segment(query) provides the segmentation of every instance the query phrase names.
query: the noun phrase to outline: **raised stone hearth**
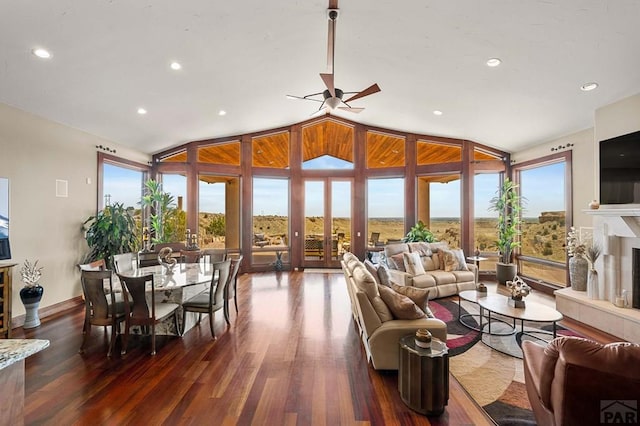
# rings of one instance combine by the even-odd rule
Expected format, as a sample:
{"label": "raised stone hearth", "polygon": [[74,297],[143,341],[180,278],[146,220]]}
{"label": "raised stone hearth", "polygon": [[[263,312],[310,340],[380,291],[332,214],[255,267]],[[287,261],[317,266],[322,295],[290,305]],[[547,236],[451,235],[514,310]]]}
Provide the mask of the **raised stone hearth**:
{"label": "raised stone hearth", "polygon": [[[634,290],[633,251],[640,248],[640,205],[621,208],[604,207],[598,210],[585,210],[584,213],[593,216],[593,239],[602,246],[602,254],[596,263],[600,284],[599,300],[588,299],[586,292],[579,292],[569,288],[556,291],[556,308],[566,316],[572,318],[620,338],[635,343],[640,343],[640,309],[633,308]],[[620,297],[624,292],[627,296],[626,301],[628,305],[624,308],[615,306],[616,297]],[[639,296],[637,287],[634,295]]]}

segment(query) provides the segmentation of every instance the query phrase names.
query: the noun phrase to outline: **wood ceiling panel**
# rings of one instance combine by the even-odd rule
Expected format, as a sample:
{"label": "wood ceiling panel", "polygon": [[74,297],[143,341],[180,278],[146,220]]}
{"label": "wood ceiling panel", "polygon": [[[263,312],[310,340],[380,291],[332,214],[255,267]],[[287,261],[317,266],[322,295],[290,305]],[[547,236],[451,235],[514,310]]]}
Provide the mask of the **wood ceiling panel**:
{"label": "wood ceiling panel", "polygon": [[433,182],[443,183],[447,183],[461,179],[460,178],[460,174],[451,174],[449,175],[440,175],[426,176],[422,176],[418,177],[419,180],[430,183]]}
{"label": "wood ceiling panel", "polygon": [[477,149],[474,149],[474,160],[478,161],[489,160],[502,160],[501,156],[495,154],[491,154]]}
{"label": "wood ceiling panel", "polygon": [[234,165],[239,166],[241,162],[241,149],[239,140],[227,143],[218,144],[201,147],[198,150],[198,162],[204,163],[215,164]]}
{"label": "wood ceiling panel", "polygon": [[255,167],[263,167],[285,169],[289,167],[289,147],[290,139],[289,132],[284,132],[280,133],[254,138],[252,141],[252,165]]}
{"label": "wood ceiling panel", "polygon": [[160,160],[160,162],[187,162],[187,154],[186,150],[181,152],[165,157]]}
{"label": "wood ceiling panel", "polygon": [[462,149],[460,146],[450,145],[440,143],[424,141],[417,141],[417,165],[425,165],[458,162],[462,161]]}
{"label": "wood ceiling panel", "polygon": [[226,176],[204,175],[199,175],[198,178],[199,180],[210,184],[217,183],[225,183],[230,182],[237,178]]}
{"label": "wood ceiling panel", "polygon": [[353,146],[354,132],[353,128],[331,120],[326,120],[303,128],[302,136],[303,142],[303,162],[327,155],[346,161],[353,163],[354,159]]}
{"label": "wood ceiling panel", "polygon": [[376,168],[403,167],[405,164],[405,139],[400,137],[368,131],[367,136],[366,152],[367,158],[367,168]]}

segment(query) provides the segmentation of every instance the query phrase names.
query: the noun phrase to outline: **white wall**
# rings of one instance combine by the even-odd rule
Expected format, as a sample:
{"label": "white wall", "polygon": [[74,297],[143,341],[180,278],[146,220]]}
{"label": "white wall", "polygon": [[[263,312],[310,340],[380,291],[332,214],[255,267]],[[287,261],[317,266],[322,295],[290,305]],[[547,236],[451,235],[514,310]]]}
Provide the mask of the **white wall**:
{"label": "white wall", "polygon": [[[14,268],[13,281],[13,317],[24,314],[24,309],[19,297],[19,290],[22,286],[18,267],[26,260],[39,260],[39,265],[44,266],[41,283],[45,289],[41,308],[64,301],[82,294],[76,265],[88,251],[81,228],[84,220],[95,213],[97,194],[97,144],[116,149],[118,156],[145,163],[151,159],[148,155],[136,152],[112,142],[30,114],[0,103],[0,176],[9,178],[10,194],[9,210],[10,216],[10,239],[12,258],[18,265]],[[68,198],[56,197],[56,179],[68,181]]]}

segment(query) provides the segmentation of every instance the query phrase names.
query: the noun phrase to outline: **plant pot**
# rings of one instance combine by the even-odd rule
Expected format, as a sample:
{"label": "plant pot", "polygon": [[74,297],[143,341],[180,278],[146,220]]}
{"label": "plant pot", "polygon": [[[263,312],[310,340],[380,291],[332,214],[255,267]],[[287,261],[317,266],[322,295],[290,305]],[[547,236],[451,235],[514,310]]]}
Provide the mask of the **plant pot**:
{"label": "plant pot", "polygon": [[507,281],[513,281],[517,273],[517,265],[509,263],[509,264],[498,262],[496,265],[496,278],[499,284],[505,285]]}
{"label": "plant pot", "polygon": [[576,291],[587,291],[587,277],[589,268],[588,267],[588,261],[580,256],[574,256],[569,259],[569,268],[571,287]]}
{"label": "plant pot", "polygon": [[40,324],[40,320],[38,314],[38,309],[43,293],[43,287],[39,285],[31,287],[23,287],[20,291],[20,297],[26,311],[25,320],[23,327],[26,329],[38,327]]}
{"label": "plant pot", "polygon": [[516,308],[525,308],[525,302],[522,297],[518,298],[511,297],[508,301],[509,306]]}

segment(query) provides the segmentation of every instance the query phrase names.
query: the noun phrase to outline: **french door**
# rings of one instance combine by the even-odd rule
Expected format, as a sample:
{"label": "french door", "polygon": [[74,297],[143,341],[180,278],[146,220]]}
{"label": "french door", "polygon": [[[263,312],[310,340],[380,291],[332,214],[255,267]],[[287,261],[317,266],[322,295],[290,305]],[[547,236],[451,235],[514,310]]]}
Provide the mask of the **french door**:
{"label": "french door", "polygon": [[332,268],[340,267],[340,260],[344,252],[350,250],[352,219],[352,181],[348,179],[328,178],[309,178],[304,180],[304,243],[302,249],[303,267]]}

